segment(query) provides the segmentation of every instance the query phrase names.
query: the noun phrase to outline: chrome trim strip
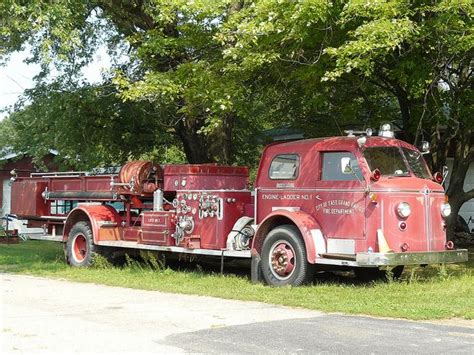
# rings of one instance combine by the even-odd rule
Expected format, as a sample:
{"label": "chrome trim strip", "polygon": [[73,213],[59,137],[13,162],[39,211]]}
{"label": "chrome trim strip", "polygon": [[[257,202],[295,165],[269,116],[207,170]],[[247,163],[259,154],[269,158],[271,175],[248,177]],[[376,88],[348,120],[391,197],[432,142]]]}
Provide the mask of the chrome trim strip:
{"label": "chrome trim strip", "polygon": [[139,249],[148,250],[165,251],[170,252],[192,254],[199,255],[222,256],[235,257],[246,258],[250,258],[251,254],[250,250],[241,251],[229,250],[221,250],[199,249],[190,249],[181,247],[171,246],[163,246],[151,245],[139,244],[135,242],[131,241],[100,241],[95,244],[102,246],[118,247],[122,248]]}
{"label": "chrome trim strip", "polygon": [[209,190],[195,189],[179,189],[181,190],[176,190],[177,193],[184,192],[251,192],[250,190],[246,189],[236,190],[238,189],[218,189],[214,190],[210,189]]}
{"label": "chrome trim strip", "polygon": [[[422,194],[423,192],[423,190],[404,190],[388,189],[384,190],[382,189],[378,189],[376,190],[370,190],[370,192],[385,193],[395,193],[414,194]],[[444,196],[445,192],[443,191],[429,191],[432,193],[439,194],[443,194]]]}
{"label": "chrome trim strip", "polygon": [[434,249],[434,245],[433,226],[433,219],[431,211],[432,207],[432,201],[433,203],[430,192],[427,196],[428,206],[427,216],[428,216],[427,222],[429,230],[428,234],[428,238],[430,243],[430,249],[428,250],[432,250]]}
{"label": "chrome trim strip", "polygon": [[99,227],[100,228],[113,228],[117,227],[118,224],[116,222],[110,221],[98,221],[97,224]]}
{"label": "chrome trim strip", "polygon": [[423,199],[424,217],[424,221],[425,233],[426,237],[427,249],[426,250],[430,251],[432,250],[431,245],[431,233],[429,220],[430,218],[430,210],[429,192],[426,188],[423,192]]}
{"label": "chrome trim strip", "polygon": [[275,191],[279,192],[286,191],[294,191],[292,190],[301,191],[309,191],[309,192],[313,191],[334,192],[366,192],[366,190],[364,189],[333,189],[313,188],[300,188],[297,187],[293,188],[288,188],[282,189],[284,188],[278,189],[260,189],[261,192],[266,192]]}
{"label": "chrome trim strip", "polygon": [[[334,192],[366,192],[366,189],[343,189],[321,188],[300,188],[296,187],[294,188],[271,188],[265,189],[261,188],[260,191],[264,192],[269,191],[286,191],[290,190],[305,191],[311,191]],[[410,193],[419,194],[423,192],[422,190],[401,190],[389,188],[390,189],[370,189],[370,192],[385,193]],[[445,194],[445,191],[430,191],[430,193]]]}
{"label": "chrome trim strip", "polygon": [[62,217],[63,216],[41,216],[38,218],[50,220],[64,221],[68,218],[66,216]]}
{"label": "chrome trim strip", "polygon": [[291,212],[295,212],[300,211],[300,207],[294,207],[276,206],[272,206],[272,207],[271,211],[273,212],[279,210],[285,210]]}
{"label": "chrome trim strip", "polygon": [[[383,234],[384,232],[384,200],[382,199],[380,208],[381,212],[381,228],[380,228]],[[367,217],[366,219],[368,219]]]}
{"label": "chrome trim strip", "polygon": [[254,198],[254,223],[257,224],[258,224],[257,221],[257,209],[258,193],[258,188],[255,188],[254,191],[255,191]]}
{"label": "chrome trim strip", "polygon": [[331,265],[348,266],[360,266],[356,263],[358,262],[347,260],[334,259],[324,258],[318,258],[315,260],[315,264]]}

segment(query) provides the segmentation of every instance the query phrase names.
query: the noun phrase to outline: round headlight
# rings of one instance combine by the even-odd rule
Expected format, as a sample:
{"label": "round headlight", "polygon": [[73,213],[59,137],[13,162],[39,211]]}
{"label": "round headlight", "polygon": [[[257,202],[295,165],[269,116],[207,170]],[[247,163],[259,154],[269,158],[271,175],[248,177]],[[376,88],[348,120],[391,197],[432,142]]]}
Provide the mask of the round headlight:
{"label": "round headlight", "polygon": [[411,209],[409,204],[406,202],[401,202],[397,207],[397,209],[396,210],[398,215],[403,218],[407,218],[411,213]]}
{"label": "round headlight", "polygon": [[451,213],[451,207],[449,203],[443,203],[441,206],[441,215],[444,217],[448,217]]}

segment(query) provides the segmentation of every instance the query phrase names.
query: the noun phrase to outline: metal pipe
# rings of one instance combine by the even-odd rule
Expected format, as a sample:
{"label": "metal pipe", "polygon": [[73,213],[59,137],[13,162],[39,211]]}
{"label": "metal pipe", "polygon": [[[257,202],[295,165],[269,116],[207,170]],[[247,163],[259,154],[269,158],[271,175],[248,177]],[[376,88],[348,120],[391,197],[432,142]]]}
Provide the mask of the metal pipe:
{"label": "metal pipe", "polygon": [[113,192],[99,192],[95,191],[91,192],[81,191],[63,191],[61,192],[48,192],[44,193],[45,200],[56,199],[68,199],[87,200],[92,199],[113,200],[117,200],[117,194]]}
{"label": "metal pipe", "polygon": [[163,191],[160,189],[158,189],[154,191],[153,196],[153,211],[163,211]]}
{"label": "metal pipe", "polygon": [[85,176],[89,175],[89,172],[83,171],[68,171],[66,172],[54,172],[32,173],[31,172],[30,177],[57,177],[66,177],[64,176],[70,177]]}

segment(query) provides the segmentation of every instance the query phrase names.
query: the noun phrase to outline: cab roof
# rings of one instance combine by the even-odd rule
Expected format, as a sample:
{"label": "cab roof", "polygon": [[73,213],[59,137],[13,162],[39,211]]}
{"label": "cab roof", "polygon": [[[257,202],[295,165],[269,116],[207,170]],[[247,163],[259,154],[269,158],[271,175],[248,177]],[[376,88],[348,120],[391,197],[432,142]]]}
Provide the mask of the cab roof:
{"label": "cab roof", "polygon": [[[308,139],[295,141],[274,143],[268,146],[267,149],[273,151],[277,151],[288,152],[292,150],[302,151],[315,149],[319,151],[330,150],[346,150],[351,151],[358,148],[357,140],[363,136],[354,137],[342,136],[338,136],[336,137],[329,137]],[[366,147],[381,146],[399,146],[417,150],[414,146],[406,142],[393,138],[389,138],[376,136],[367,137],[366,143],[363,145]]]}

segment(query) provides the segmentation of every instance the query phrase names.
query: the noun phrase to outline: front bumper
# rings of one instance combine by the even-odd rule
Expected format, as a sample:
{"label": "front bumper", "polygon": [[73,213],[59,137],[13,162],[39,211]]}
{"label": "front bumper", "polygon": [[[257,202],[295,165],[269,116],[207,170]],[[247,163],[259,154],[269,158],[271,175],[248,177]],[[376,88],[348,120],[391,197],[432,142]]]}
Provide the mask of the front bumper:
{"label": "front bumper", "polygon": [[358,266],[367,267],[375,266],[408,265],[434,264],[447,263],[453,263],[464,262],[468,260],[468,249],[458,249],[456,250],[434,252],[415,252],[393,253],[356,253],[356,263]]}

